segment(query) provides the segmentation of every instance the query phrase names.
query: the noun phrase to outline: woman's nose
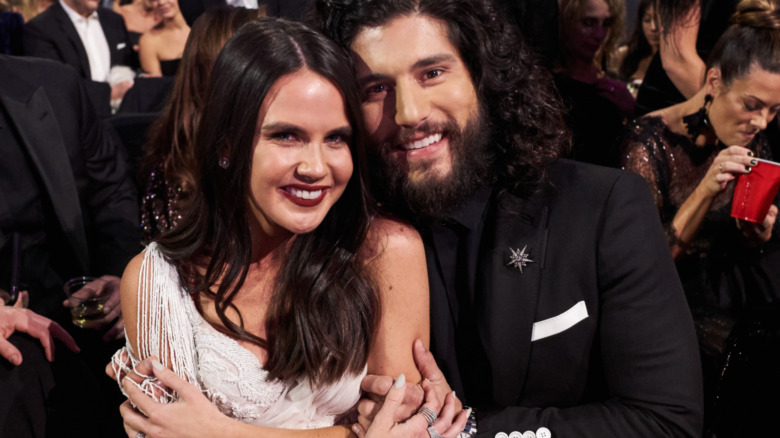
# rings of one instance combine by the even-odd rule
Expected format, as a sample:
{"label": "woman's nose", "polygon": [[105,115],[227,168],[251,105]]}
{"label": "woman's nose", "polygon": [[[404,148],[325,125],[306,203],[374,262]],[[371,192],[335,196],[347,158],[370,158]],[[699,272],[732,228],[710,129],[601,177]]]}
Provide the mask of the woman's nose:
{"label": "woman's nose", "polygon": [[320,143],[312,143],[302,152],[302,156],[296,170],[299,176],[311,181],[315,181],[324,177],[326,169]]}

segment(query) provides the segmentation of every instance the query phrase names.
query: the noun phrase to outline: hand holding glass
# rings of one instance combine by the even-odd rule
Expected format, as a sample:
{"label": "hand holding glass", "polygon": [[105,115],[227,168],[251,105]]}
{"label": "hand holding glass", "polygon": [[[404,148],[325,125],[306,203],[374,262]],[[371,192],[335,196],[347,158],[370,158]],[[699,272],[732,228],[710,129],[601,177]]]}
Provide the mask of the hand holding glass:
{"label": "hand holding glass", "polygon": [[70,310],[73,324],[81,328],[95,328],[101,321],[105,314],[104,307],[111,294],[101,293],[100,289],[84,286],[97,279],[92,277],[83,276],[73,278],[66,282],[64,289],[68,298],[67,305]]}

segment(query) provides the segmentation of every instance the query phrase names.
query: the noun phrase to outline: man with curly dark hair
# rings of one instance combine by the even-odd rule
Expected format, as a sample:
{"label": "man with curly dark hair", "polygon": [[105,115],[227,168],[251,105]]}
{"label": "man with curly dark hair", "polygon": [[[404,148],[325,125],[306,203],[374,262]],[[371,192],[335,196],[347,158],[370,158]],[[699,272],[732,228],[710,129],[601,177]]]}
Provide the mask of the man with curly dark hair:
{"label": "man with curly dark hair", "polygon": [[[311,20],[353,54],[356,76],[364,92],[363,110],[370,141],[373,192],[383,207],[415,223],[425,242],[430,287],[431,357],[418,341],[414,347],[422,375],[432,382],[440,398],[453,388],[464,403],[474,408],[472,421],[461,436],[474,436],[474,420],[480,436],[508,437],[531,431],[537,436],[620,437],[700,436],[702,417],[701,375],[691,317],[646,184],[629,173],[559,159],[571,142],[549,74],[536,64],[527,48],[489,0],[319,0]],[[393,378],[368,375],[362,385],[373,397],[360,403],[360,437],[374,415]],[[394,413],[399,422],[418,408],[423,392],[408,384],[404,402]],[[446,433],[434,424],[428,430],[432,438]]]}

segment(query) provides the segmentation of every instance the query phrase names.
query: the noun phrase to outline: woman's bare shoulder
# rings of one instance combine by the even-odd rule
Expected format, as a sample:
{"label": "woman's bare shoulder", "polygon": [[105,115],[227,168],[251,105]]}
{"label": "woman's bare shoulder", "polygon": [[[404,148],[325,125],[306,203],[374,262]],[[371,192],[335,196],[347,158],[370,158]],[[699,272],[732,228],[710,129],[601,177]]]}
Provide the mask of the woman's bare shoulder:
{"label": "woman's bare shoulder", "polygon": [[365,242],[362,249],[364,256],[369,258],[373,258],[385,252],[389,251],[393,252],[414,250],[422,248],[422,240],[419,233],[411,224],[407,222],[384,213],[376,215],[373,219],[369,228]]}

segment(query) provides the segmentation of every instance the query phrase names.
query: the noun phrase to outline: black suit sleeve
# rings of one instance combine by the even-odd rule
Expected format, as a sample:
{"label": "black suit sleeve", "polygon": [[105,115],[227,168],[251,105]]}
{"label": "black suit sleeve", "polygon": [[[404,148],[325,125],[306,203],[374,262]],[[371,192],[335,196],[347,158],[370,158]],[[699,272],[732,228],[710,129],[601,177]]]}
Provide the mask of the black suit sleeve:
{"label": "black suit sleeve", "polygon": [[83,207],[89,243],[92,272],[97,275],[109,274],[120,276],[129,260],[140,251],[140,233],[137,192],[133,182],[127,154],[116,135],[107,124],[98,118],[81,82],[76,79],[80,97],[75,103],[80,113],[79,129],[81,152],[84,159],[83,167],[74,164],[74,168],[80,169],[76,176]]}
{"label": "black suit sleeve", "polygon": [[[524,431],[531,428],[520,425],[536,425],[548,427],[554,437],[700,437],[702,425],[702,388],[698,349],[691,316],[664,237],[656,209],[644,180],[624,171],[616,180],[601,211],[596,239],[596,255],[598,294],[598,326],[592,359],[604,369],[599,378],[603,379],[608,392],[576,406],[539,408],[509,407],[498,411],[478,413],[480,437],[492,437],[498,431]],[[579,236],[587,240],[593,236]]]}

